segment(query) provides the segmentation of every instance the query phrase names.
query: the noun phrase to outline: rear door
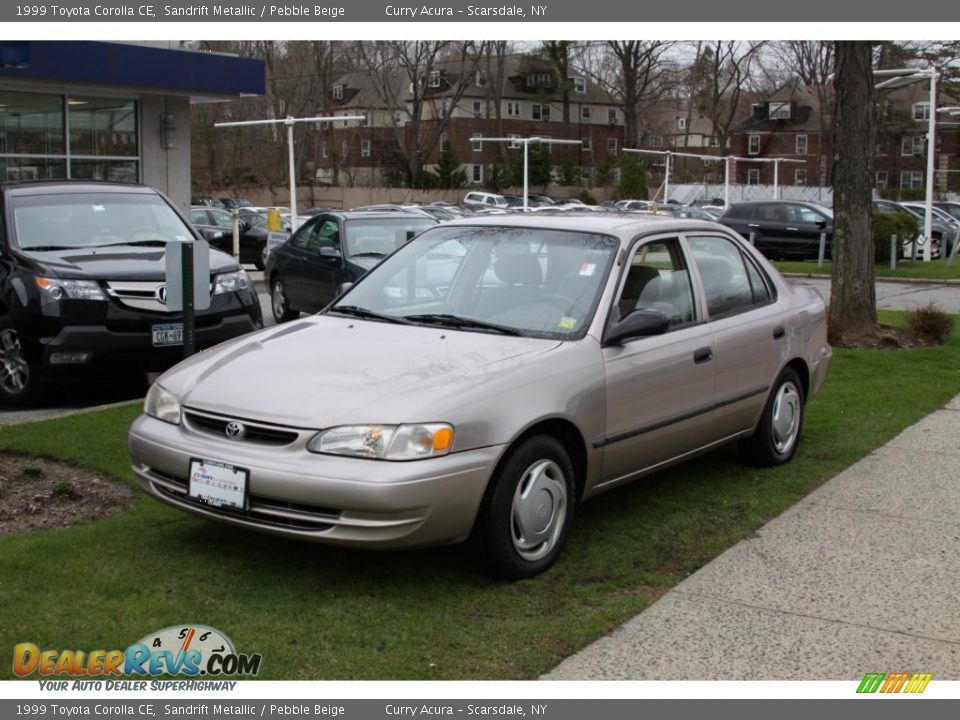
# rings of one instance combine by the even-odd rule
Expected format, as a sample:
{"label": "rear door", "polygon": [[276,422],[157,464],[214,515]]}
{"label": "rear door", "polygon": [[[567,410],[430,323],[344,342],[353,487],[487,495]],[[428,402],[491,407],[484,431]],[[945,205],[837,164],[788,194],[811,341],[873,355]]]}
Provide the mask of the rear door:
{"label": "rear door", "polygon": [[795,241],[794,230],[787,231],[787,212],[784,204],[771,202],[755,205],[753,221],[748,225],[748,229],[755,233],[755,247],[769,257],[779,257],[788,255]]}

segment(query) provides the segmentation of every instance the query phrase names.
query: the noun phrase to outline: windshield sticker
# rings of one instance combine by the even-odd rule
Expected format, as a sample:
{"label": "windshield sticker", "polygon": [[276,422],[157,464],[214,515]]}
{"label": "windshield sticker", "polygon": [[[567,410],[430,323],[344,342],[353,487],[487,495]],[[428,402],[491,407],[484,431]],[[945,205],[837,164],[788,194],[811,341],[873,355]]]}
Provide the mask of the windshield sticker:
{"label": "windshield sticker", "polygon": [[577,321],[574,317],[563,316],[558,323],[558,328],[565,330],[571,330],[576,327]]}
{"label": "windshield sticker", "polygon": [[95,212],[101,213],[106,211],[104,206],[102,205],[92,205],[92,211]]}
{"label": "windshield sticker", "polygon": [[594,273],[596,268],[596,264],[592,263],[588,263],[584,262],[581,267],[579,274],[582,276],[592,276]]}

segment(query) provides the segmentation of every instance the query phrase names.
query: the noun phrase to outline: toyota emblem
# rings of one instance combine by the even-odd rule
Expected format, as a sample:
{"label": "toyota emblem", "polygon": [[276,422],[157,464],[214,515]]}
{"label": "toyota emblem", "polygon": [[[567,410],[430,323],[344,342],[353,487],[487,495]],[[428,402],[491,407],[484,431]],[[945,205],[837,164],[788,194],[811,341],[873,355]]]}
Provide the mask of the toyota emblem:
{"label": "toyota emblem", "polygon": [[230,421],[225,427],[225,433],[228,438],[235,439],[241,439],[245,434],[246,429],[241,423],[234,421]]}
{"label": "toyota emblem", "polygon": [[155,296],[159,303],[166,305],[166,285],[160,285],[156,290]]}

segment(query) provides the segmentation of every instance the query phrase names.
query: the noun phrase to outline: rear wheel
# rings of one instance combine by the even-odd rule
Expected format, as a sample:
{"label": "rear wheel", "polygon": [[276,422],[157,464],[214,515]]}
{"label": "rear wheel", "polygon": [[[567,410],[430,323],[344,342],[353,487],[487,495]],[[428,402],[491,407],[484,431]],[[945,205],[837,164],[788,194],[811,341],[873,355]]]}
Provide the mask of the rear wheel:
{"label": "rear wheel", "polygon": [[744,459],[750,464],[758,466],[774,466],[788,462],[794,455],[799,443],[802,426],[804,403],[802,384],[796,371],[792,368],[786,368],[779,376],[764,408],[762,417],[753,435],[740,442],[740,448]]}
{"label": "rear wheel", "polygon": [[280,277],[276,277],[272,282],[271,287],[271,307],[273,315],[277,323],[285,322],[297,318],[300,313],[290,308],[289,300],[286,295],[284,284]]}
{"label": "rear wheel", "polygon": [[10,405],[26,405],[38,398],[40,383],[34,367],[29,363],[24,355],[19,333],[8,319],[2,318],[0,322],[0,401]]}
{"label": "rear wheel", "polygon": [[506,579],[515,580],[533,577],[545,571],[555,563],[565,541],[573,515],[575,500],[574,472],[571,460],[561,444],[552,436],[531,437],[514,449],[495,477],[478,520],[476,539],[480,550],[493,573]]}

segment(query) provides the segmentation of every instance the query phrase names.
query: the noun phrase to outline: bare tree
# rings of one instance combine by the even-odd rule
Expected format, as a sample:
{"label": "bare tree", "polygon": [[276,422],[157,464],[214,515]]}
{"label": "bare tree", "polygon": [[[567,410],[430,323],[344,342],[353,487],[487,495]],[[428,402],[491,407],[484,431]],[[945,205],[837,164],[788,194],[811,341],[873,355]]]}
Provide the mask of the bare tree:
{"label": "bare tree", "polygon": [[815,96],[818,104],[819,132],[819,140],[817,150],[817,165],[819,176],[819,184],[823,186],[831,184],[830,167],[828,160],[831,143],[832,115],[832,84],[830,80],[835,70],[835,56],[834,43],[830,41],[785,41],[776,45],[776,53],[794,74]]}
{"label": "bare tree", "polygon": [[397,159],[401,163],[407,186],[415,187],[422,182],[424,165],[447,125],[450,116],[462,98],[467,87],[474,82],[486,43],[416,40],[363,42],[358,44],[359,61],[372,80],[378,99],[388,111],[401,113],[406,119],[405,125],[394,123]]}
{"label": "bare tree", "polygon": [[688,72],[693,104],[712,123],[712,131],[721,148],[728,148],[732,125],[738,114],[742,93],[749,83],[755,63],[766,42],[712,41],[696,43],[696,57]]}
{"label": "bare tree", "polygon": [[832,260],[832,280],[830,314],[830,341],[834,344],[856,341],[875,332],[877,324],[874,268],[875,256],[872,226],[872,187],[875,134],[875,95],[872,64],[873,56],[871,43],[860,41],[835,42],[836,71],[834,82],[835,101],[833,170],[834,184],[834,238],[831,246]]}

